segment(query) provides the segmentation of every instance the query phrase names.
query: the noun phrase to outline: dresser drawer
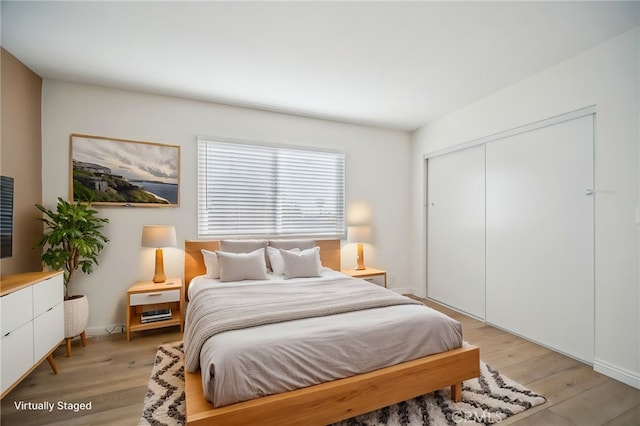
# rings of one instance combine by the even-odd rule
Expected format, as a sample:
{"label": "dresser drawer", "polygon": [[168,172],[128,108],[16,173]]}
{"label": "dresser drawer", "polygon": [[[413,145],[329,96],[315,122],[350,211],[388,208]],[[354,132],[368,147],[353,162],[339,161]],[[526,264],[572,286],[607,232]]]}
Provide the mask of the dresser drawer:
{"label": "dresser drawer", "polygon": [[54,306],[62,302],[64,297],[64,292],[63,275],[59,274],[48,279],[41,281],[33,286],[33,317],[37,316],[48,310]]}
{"label": "dresser drawer", "polygon": [[2,394],[12,385],[25,373],[32,367],[34,362],[33,355],[33,324],[31,320],[11,332],[7,335],[3,335],[0,341],[2,362],[0,379]]}
{"label": "dresser drawer", "polygon": [[180,290],[167,290],[163,291],[156,291],[145,293],[136,293],[130,295],[130,306],[153,304],[163,303],[170,302],[176,302],[180,300]]}
{"label": "dresser drawer", "polygon": [[51,349],[56,347],[64,338],[64,304],[61,302],[33,319],[34,339],[34,363],[43,358]]}
{"label": "dresser drawer", "polygon": [[4,335],[28,322],[33,318],[32,291],[32,286],[30,286],[6,295],[0,298],[1,326],[1,335]]}

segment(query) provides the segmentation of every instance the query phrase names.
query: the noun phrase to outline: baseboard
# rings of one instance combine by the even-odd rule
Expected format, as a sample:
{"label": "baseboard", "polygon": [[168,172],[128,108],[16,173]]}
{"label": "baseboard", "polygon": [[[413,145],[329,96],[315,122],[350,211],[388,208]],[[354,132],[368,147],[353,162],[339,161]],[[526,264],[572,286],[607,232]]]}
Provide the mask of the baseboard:
{"label": "baseboard", "polygon": [[598,372],[640,390],[640,374],[611,364],[596,358],[593,365],[594,371]]}
{"label": "baseboard", "polygon": [[87,337],[92,337],[109,335],[118,333],[122,333],[126,332],[126,328],[125,324],[111,324],[113,325],[108,325],[92,327],[86,327],[85,333]]}

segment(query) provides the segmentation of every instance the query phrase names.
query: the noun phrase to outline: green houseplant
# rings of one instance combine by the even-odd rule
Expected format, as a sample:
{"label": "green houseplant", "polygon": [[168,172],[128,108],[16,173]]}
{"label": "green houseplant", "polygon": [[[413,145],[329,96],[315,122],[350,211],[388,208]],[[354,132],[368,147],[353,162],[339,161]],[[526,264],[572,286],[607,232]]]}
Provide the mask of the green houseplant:
{"label": "green houseplant", "polygon": [[39,204],[35,206],[45,215],[40,219],[44,224],[44,233],[38,244],[45,249],[41,257],[45,264],[55,270],[64,269],[65,298],[69,298],[68,285],[75,272],[79,269],[88,274],[92,273],[94,266],[98,265],[97,257],[109,239],[99,231],[110,220],[96,216],[98,212],[92,208],[90,203],[82,203],[72,204],[58,197],[58,203],[55,211],[46,208]]}
{"label": "green houseplant", "polygon": [[83,345],[86,345],[85,330],[88,320],[88,301],[85,295],[69,296],[69,283],[77,269],[87,274],[93,273],[93,267],[98,265],[98,255],[109,240],[101,231],[102,227],[110,220],[97,216],[97,211],[91,208],[91,202],[71,204],[59,197],[55,211],[48,209],[39,204],[35,205],[44,215],[38,219],[44,223],[44,234],[38,243],[44,250],[41,256],[43,263],[55,270],[64,270],[65,300],[64,304],[65,318],[65,336],[67,348],[67,356],[70,356],[71,346],[70,339],[81,334]]}

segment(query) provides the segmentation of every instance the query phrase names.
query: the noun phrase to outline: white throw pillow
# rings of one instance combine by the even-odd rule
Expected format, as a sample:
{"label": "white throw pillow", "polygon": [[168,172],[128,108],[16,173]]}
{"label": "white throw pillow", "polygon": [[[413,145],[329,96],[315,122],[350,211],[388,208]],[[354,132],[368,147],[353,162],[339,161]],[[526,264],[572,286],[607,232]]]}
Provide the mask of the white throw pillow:
{"label": "white throw pillow", "polygon": [[[267,247],[268,257],[270,262],[271,268],[274,274],[283,275],[285,266],[284,265],[284,261],[281,253],[279,252],[284,249],[280,249],[269,246]],[[288,250],[283,251],[288,251],[294,253],[300,253],[300,249],[295,248]]]}
{"label": "white throw pillow", "polygon": [[249,253],[264,247],[264,251],[265,261],[268,269],[269,267],[270,269],[269,260],[267,256],[266,248],[268,244],[268,240],[253,240],[249,239],[245,240],[221,240],[219,250],[224,252],[237,253]]}
{"label": "white throw pillow", "polygon": [[248,253],[232,253],[220,251],[216,251],[220,273],[220,280],[224,282],[248,280],[264,280],[268,279],[265,259],[264,248]]}
{"label": "white throw pillow", "polygon": [[213,279],[218,279],[220,276],[218,260],[216,253],[208,250],[202,249],[201,251],[202,253],[206,270],[206,277]]}
{"label": "white throw pillow", "polygon": [[320,266],[319,247],[314,247],[314,248],[303,250],[300,253],[296,253],[279,249],[284,262],[284,274],[286,279],[295,278],[303,278],[320,276]]}

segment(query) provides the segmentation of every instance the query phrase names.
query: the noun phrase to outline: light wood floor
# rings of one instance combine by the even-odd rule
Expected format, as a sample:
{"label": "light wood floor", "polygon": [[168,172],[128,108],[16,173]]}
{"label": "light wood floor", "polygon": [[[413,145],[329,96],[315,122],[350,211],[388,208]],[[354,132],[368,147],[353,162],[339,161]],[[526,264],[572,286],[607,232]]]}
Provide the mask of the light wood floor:
{"label": "light wood floor", "polygon": [[[157,346],[163,343],[181,340],[181,332],[175,327],[135,334],[131,342],[127,342],[125,333],[89,339],[89,346],[82,348],[79,341],[74,341],[72,358],[65,358],[63,345],[54,353],[60,374],[54,377],[46,361],[41,365],[9,394],[2,401],[2,411],[0,423],[4,425],[136,425],[141,415],[142,405]],[[461,321],[465,340],[480,347],[483,360],[514,380],[545,396],[548,402],[500,424],[559,426],[572,425],[640,425],[640,391],[597,373],[589,366],[430,302],[426,303]],[[37,411],[17,411],[13,403],[18,401],[33,402],[92,402],[92,410],[87,412],[60,411],[55,408],[52,413]]]}
{"label": "light wood floor", "polygon": [[[129,343],[126,339],[126,333],[119,333],[108,336],[89,338],[87,346],[82,348],[79,337],[73,340],[72,357],[66,358],[64,344],[59,347],[53,355],[59,371],[58,375],[53,375],[47,361],[43,363],[4,398],[1,405],[2,411],[0,423],[2,426],[53,425],[59,426],[74,425],[90,426],[97,425],[136,425],[141,416],[142,406],[157,348],[160,344],[181,340],[182,336],[178,326],[135,333]],[[78,412],[53,410],[51,413],[39,411],[17,411],[13,403],[20,401],[37,403],[47,401],[55,404],[59,401],[68,402],[92,402],[91,411]]]}
{"label": "light wood floor", "polygon": [[426,304],[443,312],[462,323],[464,340],[480,347],[482,360],[517,382],[546,397],[546,403],[499,423],[502,425],[535,426],[562,426],[617,425],[621,426],[640,425],[640,391],[634,388],[595,372],[592,367],[568,357],[434,303],[425,300]]}

